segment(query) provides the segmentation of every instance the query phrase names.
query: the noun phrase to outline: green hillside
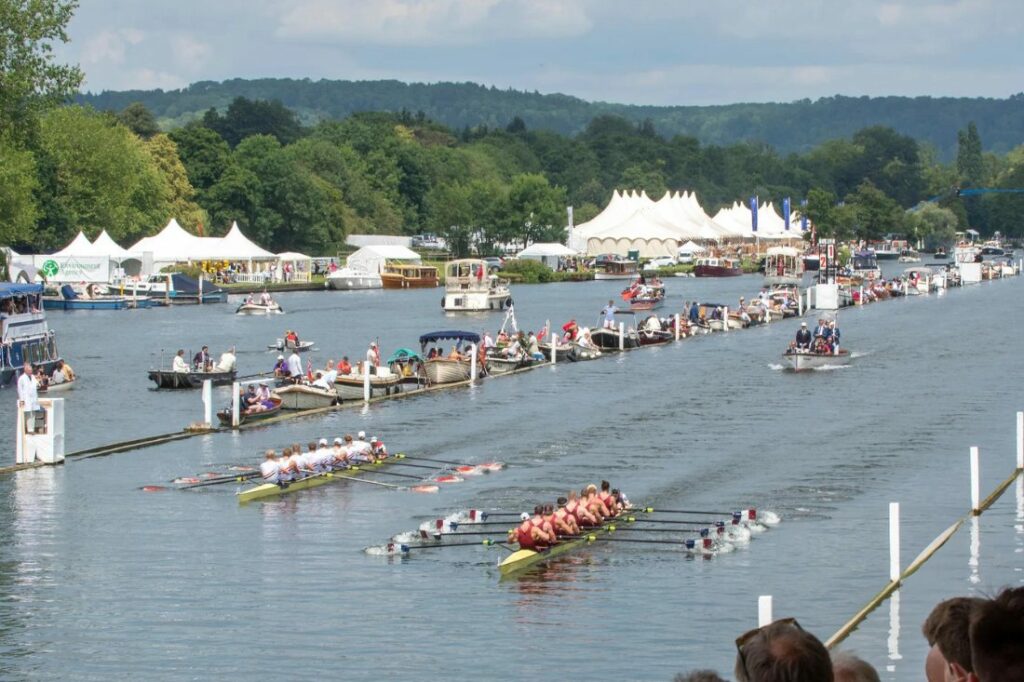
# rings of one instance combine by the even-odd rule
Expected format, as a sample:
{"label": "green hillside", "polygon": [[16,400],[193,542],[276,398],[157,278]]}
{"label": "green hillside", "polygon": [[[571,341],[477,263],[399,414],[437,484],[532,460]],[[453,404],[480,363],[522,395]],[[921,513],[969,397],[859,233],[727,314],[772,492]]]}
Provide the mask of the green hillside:
{"label": "green hillside", "polygon": [[177,127],[197,118],[212,107],[222,110],[238,96],[261,100],[278,100],[297,113],[305,124],[367,111],[422,112],[429,118],[456,130],[476,126],[505,127],[516,115],[529,127],[573,136],[583,131],[592,119],[603,114],[615,114],[637,123],[649,119],[659,134],[667,138],[679,135],[694,136],[706,145],[727,145],[743,141],[768,143],[781,153],[806,152],[826,140],[850,136],[864,127],[883,125],[934,147],[943,161],[955,157],[957,131],[974,120],[988,151],[1004,154],[1024,140],[1024,93],[1006,99],[906,97],[833,97],[784,103],[745,103],[716,106],[641,106],[587,101],[571,96],[490,88],[470,83],[407,84],[396,81],[344,81],[279,79],[237,80],[218,82],[202,81],[181,90],[126,91],[79,95],[79,101],[104,110],[121,110],[134,101],[142,102],[154,113],[164,128]]}

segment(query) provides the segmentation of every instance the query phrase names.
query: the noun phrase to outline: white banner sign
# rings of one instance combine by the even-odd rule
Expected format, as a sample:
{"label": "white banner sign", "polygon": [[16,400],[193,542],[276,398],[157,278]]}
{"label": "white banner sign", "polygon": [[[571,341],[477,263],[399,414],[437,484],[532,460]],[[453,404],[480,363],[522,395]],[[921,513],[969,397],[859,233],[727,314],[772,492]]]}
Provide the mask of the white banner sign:
{"label": "white banner sign", "polygon": [[87,282],[104,283],[109,281],[111,261],[106,257],[43,256],[33,256],[33,264],[48,282],[63,283]]}

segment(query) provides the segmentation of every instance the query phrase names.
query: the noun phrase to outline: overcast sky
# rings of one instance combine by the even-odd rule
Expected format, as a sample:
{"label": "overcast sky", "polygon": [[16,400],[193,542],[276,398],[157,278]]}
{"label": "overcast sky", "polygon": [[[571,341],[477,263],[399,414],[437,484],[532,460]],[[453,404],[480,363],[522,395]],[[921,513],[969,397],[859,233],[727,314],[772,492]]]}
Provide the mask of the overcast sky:
{"label": "overcast sky", "polygon": [[164,0],[83,0],[69,28],[72,43],[59,51],[60,58],[80,64],[86,74],[85,90],[178,88],[199,80],[270,77],[346,79],[396,79],[408,82],[467,81],[546,93],[560,92],[588,99],[641,104],[721,104],[744,101],[787,101],[833,95],[932,95],[1004,97],[1024,90],[1024,2],[1020,0],[902,1],[722,0]]}

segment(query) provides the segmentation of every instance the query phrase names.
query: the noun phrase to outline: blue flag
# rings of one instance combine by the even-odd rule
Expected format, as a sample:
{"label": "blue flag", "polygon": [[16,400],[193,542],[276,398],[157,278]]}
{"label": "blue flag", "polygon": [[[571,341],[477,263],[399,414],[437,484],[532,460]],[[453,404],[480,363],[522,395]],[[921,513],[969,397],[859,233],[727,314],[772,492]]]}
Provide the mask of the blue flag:
{"label": "blue flag", "polygon": [[806,213],[807,199],[803,199],[800,203],[804,210],[801,211],[801,228],[804,233],[808,230],[808,219]]}
{"label": "blue flag", "polygon": [[752,196],[750,199],[751,214],[752,220],[752,232],[757,232],[758,224],[758,200],[757,196]]}
{"label": "blue flag", "polygon": [[789,231],[790,227],[791,213],[791,201],[789,197],[786,197],[783,201],[783,214],[785,226],[785,230]]}

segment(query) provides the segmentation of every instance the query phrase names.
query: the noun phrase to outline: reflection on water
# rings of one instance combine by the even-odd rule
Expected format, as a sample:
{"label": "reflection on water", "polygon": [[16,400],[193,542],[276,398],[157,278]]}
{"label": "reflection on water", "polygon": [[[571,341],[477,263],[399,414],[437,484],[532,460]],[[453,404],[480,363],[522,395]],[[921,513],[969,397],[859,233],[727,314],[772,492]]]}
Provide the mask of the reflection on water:
{"label": "reflection on water", "polygon": [[888,672],[895,672],[896,668],[896,662],[903,658],[899,651],[900,621],[900,590],[896,589],[892,594],[889,601],[889,626],[887,642],[888,656],[888,662],[886,668]]}

